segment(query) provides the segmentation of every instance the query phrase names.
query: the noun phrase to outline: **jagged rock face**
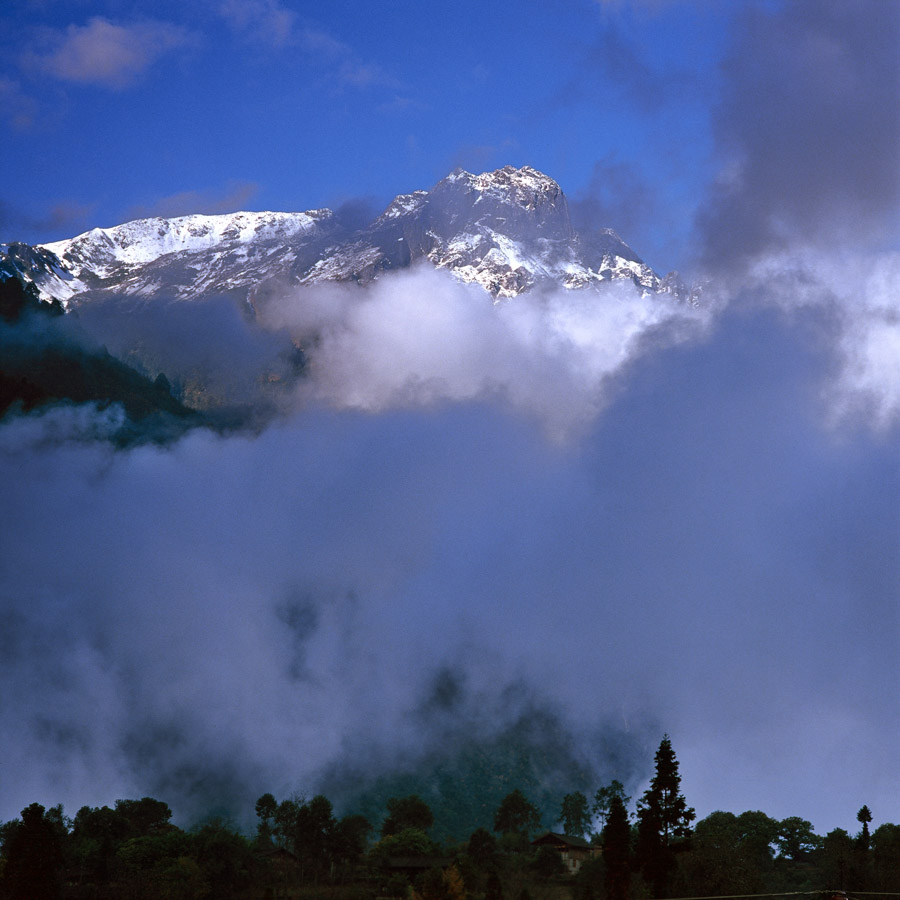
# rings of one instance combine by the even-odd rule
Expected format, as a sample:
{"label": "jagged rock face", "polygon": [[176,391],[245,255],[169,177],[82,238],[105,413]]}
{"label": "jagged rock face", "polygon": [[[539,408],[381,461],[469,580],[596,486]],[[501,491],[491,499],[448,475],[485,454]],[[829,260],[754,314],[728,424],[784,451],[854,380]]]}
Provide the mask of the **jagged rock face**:
{"label": "jagged rock face", "polygon": [[240,213],[212,216],[193,215],[169,219],[158,218],[139,220],[108,229],[96,229],[69,240],[44,245],[40,250],[54,255],[58,263],[48,272],[36,273],[33,280],[42,294],[71,304],[114,294],[148,298],[155,296],[184,299],[233,293],[245,294],[252,286],[295,263],[302,256],[314,261],[338,228],[330,210],[315,210],[303,213]]}
{"label": "jagged rock face", "polygon": [[43,297],[72,305],[115,294],[143,298],[198,299],[211,295],[234,294],[250,301],[283,283],[312,284],[327,281],[354,281],[364,285],[384,273],[423,260],[452,272],[460,281],[480,283],[494,299],[511,298],[542,283],[581,289],[617,279],[630,279],[644,291],[680,294],[674,281],[662,281],[611,229],[580,236],[573,229],[565,196],[556,181],[530,167],[508,167],[478,176],[458,169],[431,189],[398,196],[368,227],[350,233],[329,210],[287,213],[270,212],[139,220],[108,229],[95,229],[75,238],[34,248],[19,244],[0,246],[0,271],[35,284]]}
{"label": "jagged rock face", "polygon": [[516,237],[530,243],[540,240],[569,244],[575,239],[565,195],[554,180],[528,167],[517,169],[509,166],[494,172],[477,176],[458,170],[439,183],[430,194],[434,205],[433,226],[436,232],[446,239],[463,232],[472,225],[489,232]]}
{"label": "jagged rock face", "polygon": [[292,273],[300,283],[314,283],[321,280],[354,280],[365,284],[383,271],[403,267],[424,256],[437,266],[451,270],[461,281],[481,283],[494,298],[513,297],[542,281],[574,288],[617,278],[630,278],[651,292],[660,289],[660,279],[613,231],[605,231],[591,240],[587,254],[572,225],[565,196],[556,181],[527,166],[517,170],[511,166],[478,176],[458,169],[431,190],[398,196],[381,216],[349,242],[328,255],[307,271],[296,265]]}
{"label": "jagged rock face", "polygon": [[[39,246],[35,247],[19,242],[14,242],[6,245],[0,244],[0,281],[15,277],[24,284],[37,286],[43,281],[51,278],[55,275],[60,278],[65,278],[63,265],[56,255],[51,251]],[[42,299],[56,298],[55,294],[43,292]]]}

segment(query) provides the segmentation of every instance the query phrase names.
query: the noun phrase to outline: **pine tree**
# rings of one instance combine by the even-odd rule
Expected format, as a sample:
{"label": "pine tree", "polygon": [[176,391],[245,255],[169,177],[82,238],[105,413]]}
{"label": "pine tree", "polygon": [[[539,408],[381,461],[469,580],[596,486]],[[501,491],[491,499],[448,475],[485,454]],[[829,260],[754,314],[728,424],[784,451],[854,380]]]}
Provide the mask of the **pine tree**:
{"label": "pine tree", "polygon": [[856,840],[858,849],[864,853],[869,850],[871,840],[869,829],[869,824],[872,820],[872,814],[867,805],[865,805],[857,812],[857,820],[861,823],[862,828]]}
{"label": "pine tree", "polygon": [[605,867],[605,888],[607,900],[627,900],[630,886],[631,868],[631,829],[626,808],[620,794],[614,794],[609,801],[606,824],[603,830],[603,859]]}
{"label": "pine tree", "polygon": [[666,897],[669,876],[675,864],[675,852],[687,848],[691,829],[690,824],[696,816],[694,809],[687,806],[685,798],[680,792],[680,778],[677,761],[669,737],[665,734],[655,756],[655,773],[648,788],[638,806],[638,834],[636,852],[636,861],[656,897]]}
{"label": "pine tree", "polygon": [[595,793],[592,811],[598,818],[600,822],[601,830],[605,827],[613,796],[618,796],[626,808],[631,798],[625,794],[624,785],[618,780],[614,779],[608,786],[602,787]]}

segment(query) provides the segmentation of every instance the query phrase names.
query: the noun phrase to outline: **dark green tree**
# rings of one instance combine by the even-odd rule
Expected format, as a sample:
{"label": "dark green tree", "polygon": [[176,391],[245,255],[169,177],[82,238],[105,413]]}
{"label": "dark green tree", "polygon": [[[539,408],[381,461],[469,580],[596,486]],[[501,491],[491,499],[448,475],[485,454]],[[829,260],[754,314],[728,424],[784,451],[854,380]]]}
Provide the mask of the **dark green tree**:
{"label": "dark green tree", "polygon": [[592,809],[593,814],[599,818],[601,832],[605,826],[611,803],[613,797],[618,796],[626,808],[630,802],[631,798],[625,794],[624,785],[619,781],[614,779],[608,786],[602,787],[595,793]]}
{"label": "dark green tree", "polygon": [[213,820],[204,824],[192,834],[192,853],[210,890],[210,896],[227,900],[250,886],[253,857],[247,840],[236,830],[219,820]]}
{"label": "dark green tree", "polygon": [[492,870],[489,874],[487,880],[485,894],[485,900],[503,900],[503,892],[502,883],[496,870]]}
{"label": "dark green tree", "polygon": [[497,840],[486,828],[478,828],[470,837],[467,848],[467,853],[477,867],[483,870],[489,870],[497,857]]}
{"label": "dark green tree", "polygon": [[383,837],[371,850],[369,855],[371,859],[380,862],[390,857],[404,857],[429,856],[434,854],[436,848],[434,843],[425,832],[418,829],[406,829],[398,834]]}
{"label": "dark green tree", "polygon": [[342,880],[348,874],[352,874],[352,870],[366,850],[373,827],[365,817],[359,814],[347,815],[339,820],[334,831],[332,854]]}
{"label": "dark green tree", "polygon": [[843,829],[836,829],[826,835],[823,842],[823,850],[820,869],[823,887],[832,888],[843,890],[848,887],[859,888],[856,884],[853,847],[853,842],[848,833]]}
{"label": "dark green tree", "polygon": [[[318,795],[307,801],[299,795],[283,801],[278,805],[273,818],[272,835],[277,845],[291,851],[301,863],[301,878],[317,882],[325,874],[330,872],[337,840],[337,826],[331,802],[324,795]],[[268,796],[263,795],[262,811],[267,814],[272,811]]]}
{"label": "dark green tree", "polygon": [[3,829],[3,862],[1,887],[3,895],[11,900],[56,900],[59,896],[63,863],[63,836],[53,817],[47,815],[42,805],[34,803],[22,810],[21,820],[15,820]]}
{"label": "dark green tree", "polygon": [[128,823],[132,836],[145,836],[167,830],[172,815],[171,811],[166,803],[149,797],[145,797],[139,800],[116,800],[115,809]]}
{"label": "dark green tree", "polygon": [[868,889],[875,891],[894,891],[900,883],[900,825],[885,823],[878,827],[871,836],[871,848],[873,872],[873,880]]}
{"label": "dark green tree", "polygon": [[759,893],[765,889],[773,867],[771,843],[777,830],[778,823],[759,812],[747,812],[737,816],[729,812],[717,811],[696,823],[692,834],[690,853],[682,855],[679,867],[680,875],[692,894],[705,895],[727,895]]}
{"label": "dark green tree", "polygon": [[294,825],[298,816],[299,807],[305,802],[305,798],[297,796],[283,800],[279,803],[275,812],[272,830],[273,837],[277,846],[293,852]]}
{"label": "dark green tree", "polygon": [[759,810],[742,812],[737,818],[739,845],[742,850],[760,872],[766,872],[771,869],[774,852],[773,847],[778,832],[779,822]]}
{"label": "dark green tree", "polygon": [[434,823],[434,816],[429,806],[416,793],[402,798],[391,797],[387,800],[386,805],[388,814],[381,826],[381,837],[397,834],[408,829],[416,829],[427,833]]}
{"label": "dark green tree", "polygon": [[563,799],[558,820],[563,826],[564,834],[582,838],[591,828],[591,815],[587,800],[582,792],[568,793]]}
{"label": "dark green tree", "polygon": [[695,817],[695,811],[687,806],[686,800],[680,792],[680,776],[677,762],[669,737],[665,734],[655,756],[655,773],[647,790],[638,804],[638,830],[636,850],[636,862],[656,897],[666,897],[670,876],[675,866],[675,853],[688,848],[692,822]]}
{"label": "dark green tree", "polygon": [[331,803],[324,795],[316,795],[310,801],[299,806],[293,825],[292,841],[295,854],[301,862],[305,878],[311,877],[316,883],[331,867],[334,836],[337,825]]}
{"label": "dark green tree", "polygon": [[631,844],[632,835],[627,811],[621,795],[615,792],[610,798],[606,816],[606,822],[602,835],[603,846],[602,855],[605,867],[604,883],[607,900],[627,900],[630,888],[632,859]]}
{"label": "dark green tree", "polygon": [[257,837],[261,844],[271,844],[275,820],[278,809],[278,805],[274,797],[271,793],[264,793],[257,801],[255,807],[255,811],[259,821],[257,827]]}
{"label": "dark green tree", "polygon": [[871,851],[872,839],[869,829],[869,825],[872,820],[872,814],[868,806],[864,805],[857,813],[857,819],[861,824],[861,829],[854,839],[854,859],[851,873],[852,881],[851,885],[853,890],[860,891],[865,891],[869,890],[872,877],[872,855]]}
{"label": "dark green tree", "polygon": [[857,812],[857,820],[861,823],[862,827],[860,832],[856,839],[856,846],[864,853],[868,851],[870,846],[871,840],[869,829],[869,824],[872,820],[872,814],[867,805],[865,805]]}
{"label": "dark green tree", "polygon": [[546,846],[541,846],[531,863],[531,868],[539,880],[547,881],[565,874],[565,866],[560,853],[552,847]]}
{"label": "dark green tree", "polygon": [[515,834],[527,839],[530,831],[537,829],[540,825],[540,811],[522,793],[519,789],[515,789],[503,799],[495,814],[493,826],[495,832],[502,834]]}
{"label": "dark green tree", "polygon": [[810,822],[794,815],[779,822],[777,833],[774,840],[779,849],[779,855],[794,862],[803,861],[814,851],[820,848],[822,844],[822,838],[814,833]]}
{"label": "dark green tree", "polygon": [[110,881],[112,864],[117,851],[123,842],[134,836],[129,823],[125,816],[117,810],[108,807],[94,808],[83,806],[77,813],[73,822],[70,844],[75,863],[78,868],[80,879],[103,885]]}

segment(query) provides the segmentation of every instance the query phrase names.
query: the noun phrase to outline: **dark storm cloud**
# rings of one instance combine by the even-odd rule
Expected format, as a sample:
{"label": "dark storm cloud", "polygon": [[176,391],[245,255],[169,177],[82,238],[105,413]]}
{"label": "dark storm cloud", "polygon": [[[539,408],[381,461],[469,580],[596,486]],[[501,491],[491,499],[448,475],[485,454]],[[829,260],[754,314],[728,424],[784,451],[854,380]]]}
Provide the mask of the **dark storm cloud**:
{"label": "dark storm cloud", "polygon": [[378,201],[373,197],[358,197],[345,200],[335,205],[334,212],[335,220],[343,227],[351,231],[355,231],[364,228],[373,222],[378,215],[383,212],[387,204]]}
{"label": "dark storm cloud", "polygon": [[659,208],[659,198],[650,180],[632,163],[610,156],[595,163],[589,183],[585,189],[568,200],[573,226],[580,235],[587,236],[603,228],[611,227],[628,243],[635,247],[644,247],[648,242],[640,239],[650,222],[658,222],[664,214]]}
{"label": "dark storm cloud", "polygon": [[900,5],[877,0],[849,3],[842,0],[800,0],[772,9],[748,3],[736,28],[733,48],[723,63],[725,90],[713,121],[723,165],[719,183],[699,216],[703,260],[709,269],[720,271],[804,243],[830,250],[896,241],[900,198],[900,66]]}
{"label": "dark storm cloud", "polygon": [[0,237],[4,242],[21,241],[37,241],[46,239],[46,235],[57,233],[61,228],[76,231],[85,227],[92,210],[90,206],[72,203],[57,203],[47,214],[36,216],[28,213],[18,205],[0,199]]}
{"label": "dark storm cloud", "polygon": [[[705,96],[707,89],[696,73],[687,66],[656,58],[637,36],[640,31],[635,22],[645,18],[645,11],[627,3],[619,10],[605,10],[600,19],[601,27],[593,38],[585,42],[576,53],[574,75],[555,93],[553,105],[571,106],[575,99],[593,98],[603,111],[611,99],[623,99],[628,106],[646,115],[658,115],[673,106],[683,104],[688,98]],[[657,10],[648,10],[651,20],[656,13],[667,12],[666,7],[672,7],[676,16],[679,3],[660,4]]]}
{"label": "dark storm cloud", "polygon": [[650,114],[658,113],[676,97],[695,86],[694,79],[685,71],[668,71],[664,73],[653,67],[619,28],[609,25],[603,31],[597,42],[589,51],[587,62],[590,67],[598,72],[606,82],[621,91],[626,99],[644,112]]}

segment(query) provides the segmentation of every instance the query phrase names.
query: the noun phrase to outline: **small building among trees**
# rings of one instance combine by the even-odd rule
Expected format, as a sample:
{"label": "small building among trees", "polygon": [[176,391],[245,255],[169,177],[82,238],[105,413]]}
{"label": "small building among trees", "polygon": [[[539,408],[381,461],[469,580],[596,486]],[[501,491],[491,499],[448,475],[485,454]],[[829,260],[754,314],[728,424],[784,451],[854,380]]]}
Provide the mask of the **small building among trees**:
{"label": "small building among trees", "polygon": [[564,865],[567,874],[574,875],[579,871],[583,863],[594,856],[596,848],[582,838],[547,831],[530,842],[534,848],[549,847],[559,853]]}

